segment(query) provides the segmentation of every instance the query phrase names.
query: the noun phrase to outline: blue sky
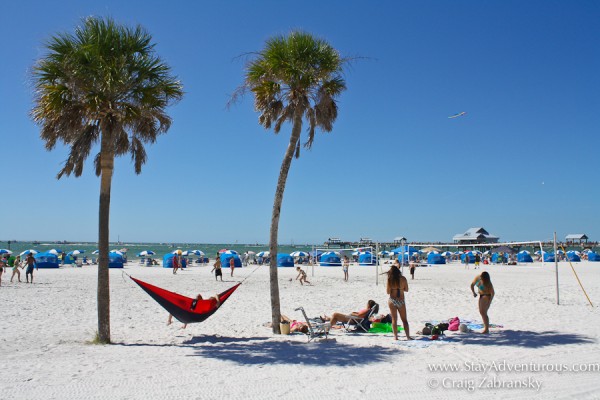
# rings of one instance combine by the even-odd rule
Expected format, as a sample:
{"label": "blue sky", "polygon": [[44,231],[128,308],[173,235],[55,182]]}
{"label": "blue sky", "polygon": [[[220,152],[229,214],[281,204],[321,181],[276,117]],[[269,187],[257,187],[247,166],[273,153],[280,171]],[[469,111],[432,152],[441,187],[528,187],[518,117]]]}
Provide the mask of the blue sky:
{"label": "blue sky", "polygon": [[[175,2],[147,1],[41,1],[1,2],[0,36],[4,38],[0,78],[0,136],[3,145],[4,195],[0,204],[0,240],[97,240],[99,181],[89,163],[81,178],[54,179],[68,153],[64,146],[47,153],[29,114],[32,104],[29,69],[44,53],[43,42],[52,34],[73,30],[86,15],[109,16],[126,25],[142,24],[152,35],[158,52],[184,84],[185,98],[169,110],[174,120],[171,130],[148,149],[148,161],[138,177],[128,156],[117,161],[111,200],[111,240],[174,242],[267,242],[276,180],[291,128],[287,125],[278,136],[259,127],[251,96],[228,109],[229,96],[242,83],[245,59],[239,55],[260,50],[267,38],[299,28],[327,40],[345,56],[358,57],[345,72],[347,91],[339,98],[339,116],[331,134],[319,133],[312,149],[293,162],[287,184],[280,223],[280,242],[319,243],[332,236],[354,241],[363,236],[385,242],[401,235],[412,241],[447,241],[471,227],[482,226],[502,240],[547,240],[555,230],[560,238],[570,233],[585,233],[593,240],[600,240],[598,161],[600,114],[600,3],[593,1],[424,1],[332,2],[244,1]],[[446,118],[463,110],[468,114],[455,120]]]}

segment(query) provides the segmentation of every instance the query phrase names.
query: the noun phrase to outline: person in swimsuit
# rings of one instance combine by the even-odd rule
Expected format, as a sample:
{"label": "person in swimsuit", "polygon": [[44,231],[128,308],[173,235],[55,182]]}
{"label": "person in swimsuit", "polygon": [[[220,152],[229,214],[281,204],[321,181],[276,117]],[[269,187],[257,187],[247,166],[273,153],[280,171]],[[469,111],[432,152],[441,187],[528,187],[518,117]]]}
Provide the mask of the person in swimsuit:
{"label": "person in swimsuit", "polygon": [[311,283],[307,280],[307,276],[305,271],[299,266],[297,266],[296,269],[298,272],[298,276],[297,274],[296,280],[299,280],[301,284],[302,286],[304,281],[309,284]]}
{"label": "person in swimsuit", "polygon": [[211,272],[214,271],[215,273],[215,280],[218,280],[218,277],[221,277],[221,281],[223,281],[222,274],[222,270],[221,261],[219,256],[217,256],[215,263]]}
{"label": "person in swimsuit", "polygon": [[235,267],[235,257],[232,256],[230,259],[229,263],[231,275],[232,278],[233,276],[233,275]]}
{"label": "person in swimsuit", "polygon": [[407,315],[404,292],[408,292],[408,283],[405,277],[401,273],[400,269],[393,265],[387,273],[388,277],[386,287],[387,294],[389,295],[388,304],[392,320],[392,328],[394,340],[398,340],[398,331],[397,326],[398,314],[400,315],[407,340],[413,340],[409,333],[409,324],[407,320]]}
{"label": "person in swimsuit", "polygon": [[15,275],[17,275],[19,283],[20,281],[21,283],[19,267],[20,268],[22,268],[21,266],[21,262],[20,257],[21,256],[17,255],[14,261],[14,263],[12,267],[12,271],[13,271],[10,282],[11,281],[12,282]]}
{"label": "person in swimsuit", "polygon": [[479,310],[483,320],[484,328],[481,333],[489,333],[489,320],[488,311],[492,301],[495,294],[494,288],[491,281],[490,276],[488,272],[484,271],[480,275],[476,276],[471,285],[471,290],[474,297],[477,297],[474,288],[477,287],[479,291]]}
{"label": "person in swimsuit", "polygon": [[409,263],[410,269],[411,280],[415,280],[414,279],[415,270],[417,265],[417,261],[412,261]]}
{"label": "person in swimsuit", "polygon": [[340,326],[336,326],[337,322],[342,322],[346,323],[351,320],[350,316],[364,318],[367,316],[372,308],[375,307],[373,315],[379,311],[379,305],[373,300],[368,300],[367,307],[356,312],[353,312],[349,315],[337,312],[333,313],[331,317],[324,316],[320,317],[325,321],[329,321],[332,328],[337,329],[341,328]]}
{"label": "person in swimsuit", "polygon": [[3,273],[4,273],[6,268],[8,267],[6,257],[4,256],[3,255],[0,259],[0,285],[1,287],[1,282]]}
{"label": "person in swimsuit", "polygon": [[[201,294],[198,294],[194,300],[193,300],[191,305],[190,310],[194,310],[195,309],[197,304],[199,300],[204,300]],[[205,300],[209,300],[214,299],[216,303],[216,308],[220,308],[220,300],[217,294],[216,295]],[[172,322],[173,315],[169,314],[167,325],[170,325]],[[182,329],[184,329],[187,327],[187,323],[183,323]]]}
{"label": "person in swimsuit", "polygon": [[[27,266],[26,271],[26,282],[28,283],[33,283],[33,272],[35,265],[35,259],[33,255],[34,254],[29,253],[27,256],[26,261]],[[29,280],[29,276],[31,276],[31,282]]]}
{"label": "person in swimsuit", "polygon": [[179,267],[180,269],[180,262],[179,255],[175,254],[172,261],[173,269],[173,274],[176,274],[178,269]]}
{"label": "person in swimsuit", "polygon": [[346,256],[344,256],[343,264],[344,280],[344,281],[348,281],[348,277],[349,277],[348,273],[349,269],[349,258]]}

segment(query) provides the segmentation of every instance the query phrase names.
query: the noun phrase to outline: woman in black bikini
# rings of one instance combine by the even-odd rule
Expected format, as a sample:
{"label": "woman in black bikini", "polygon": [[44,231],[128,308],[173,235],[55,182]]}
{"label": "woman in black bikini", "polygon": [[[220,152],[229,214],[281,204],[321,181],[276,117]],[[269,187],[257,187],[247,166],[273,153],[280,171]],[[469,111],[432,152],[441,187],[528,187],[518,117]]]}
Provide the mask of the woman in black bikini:
{"label": "woman in black bikini", "polygon": [[400,315],[407,340],[412,340],[409,333],[409,324],[407,320],[407,316],[404,292],[408,292],[408,284],[406,278],[401,274],[400,269],[393,265],[388,272],[388,276],[386,288],[387,293],[389,296],[388,303],[392,320],[392,327],[394,338],[394,340],[398,340],[398,333],[397,324],[398,314]]}
{"label": "woman in black bikini", "polygon": [[491,282],[490,276],[488,272],[484,271],[480,275],[476,276],[471,285],[471,290],[474,296],[474,297],[478,297],[474,290],[475,286],[477,286],[479,291],[479,310],[483,320],[484,328],[481,333],[489,333],[489,317],[487,313],[492,301],[495,294],[494,288]]}

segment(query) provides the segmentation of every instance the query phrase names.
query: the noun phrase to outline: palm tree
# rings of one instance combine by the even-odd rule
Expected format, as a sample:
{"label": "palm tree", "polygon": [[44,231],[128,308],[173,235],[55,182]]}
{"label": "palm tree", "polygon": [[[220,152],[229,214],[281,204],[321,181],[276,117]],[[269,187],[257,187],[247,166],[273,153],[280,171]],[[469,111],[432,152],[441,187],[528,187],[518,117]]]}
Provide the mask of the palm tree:
{"label": "palm tree", "polygon": [[181,83],[170,73],[170,69],[155,53],[151,36],[140,26],[129,28],[115,23],[112,19],[92,17],[82,21],[73,34],[63,33],[51,37],[45,45],[47,54],[37,61],[33,69],[33,82],[35,89],[32,118],[41,128],[41,136],[47,150],[52,150],[59,140],[70,147],[69,155],[57,177],[82,175],[84,162],[96,144],[100,146],[95,158],[95,174],[100,177],[99,219],[98,244],[99,248],[97,301],[98,305],[98,331],[97,340],[101,343],[110,343],[110,314],[108,261],[109,245],[109,221],[111,186],[115,157],[130,153],[137,175],[146,161],[145,143],[154,143],[159,135],[167,132],[172,121],[165,111],[168,105],[182,98],[183,94]]}
{"label": "palm tree", "polygon": [[346,88],[342,73],[342,67],[346,62],[334,48],[325,41],[303,32],[292,32],[287,36],[278,36],[268,40],[264,49],[247,64],[244,83],[238,90],[240,94],[248,90],[253,93],[255,110],[260,113],[259,123],[267,129],[273,128],[275,134],[279,133],[283,123],[290,122],[293,126],[288,146],[282,162],[274,199],[270,232],[270,288],[273,332],[279,334],[280,310],[277,263],[278,232],[280,213],[287,177],[294,155],[297,159],[300,154],[300,137],[304,120],[306,121],[308,136],[304,146],[309,149],[313,142],[316,127],[330,133],[338,112],[336,99]]}

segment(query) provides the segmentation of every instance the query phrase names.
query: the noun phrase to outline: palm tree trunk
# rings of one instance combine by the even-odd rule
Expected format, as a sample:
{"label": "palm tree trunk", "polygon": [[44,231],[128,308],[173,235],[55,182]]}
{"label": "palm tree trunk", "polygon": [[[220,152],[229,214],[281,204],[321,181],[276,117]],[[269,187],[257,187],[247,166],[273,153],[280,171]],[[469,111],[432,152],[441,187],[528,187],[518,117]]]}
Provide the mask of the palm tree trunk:
{"label": "palm tree trunk", "polygon": [[111,187],[114,164],[114,153],[104,150],[109,147],[105,140],[105,136],[110,136],[103,133],[101,152],[101,177],[99,207],[99,233],[98,244],[99,248],[97,300],[98,308],[98,341],[106,344],[110,343],[110,302],[108,257],[109,251],[109,223],[110,207]]}
{"label": "palm tree trunk", "polygon": [[272,218],[270,232],[270,288],[272,315],[272,325],[273,333],[280,334],[280,324],[281,319],[280,302],[278,280],[277,260],[278,240],[278,230],[281,207],[287,178],[289,171],[300,135],[302,126],[302,113],[297,112],[293,123],[292,134],[281,167],[277,185],[272,213]]}

